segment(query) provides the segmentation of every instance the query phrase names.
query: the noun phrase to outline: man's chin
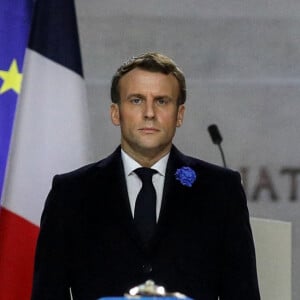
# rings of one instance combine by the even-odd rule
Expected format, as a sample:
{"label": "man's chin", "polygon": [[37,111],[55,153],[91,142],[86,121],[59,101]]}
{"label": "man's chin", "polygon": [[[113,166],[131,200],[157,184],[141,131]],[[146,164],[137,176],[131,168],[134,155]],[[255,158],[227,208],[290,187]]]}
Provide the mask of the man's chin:
{"label": "man's chin", "polygon": [[169,152],[171,147],[171,144],[165,145],[158,144],[154,144],[148,143],[149,144],[144,144],[139,146],[138,152],[146,156],[158,156]]}

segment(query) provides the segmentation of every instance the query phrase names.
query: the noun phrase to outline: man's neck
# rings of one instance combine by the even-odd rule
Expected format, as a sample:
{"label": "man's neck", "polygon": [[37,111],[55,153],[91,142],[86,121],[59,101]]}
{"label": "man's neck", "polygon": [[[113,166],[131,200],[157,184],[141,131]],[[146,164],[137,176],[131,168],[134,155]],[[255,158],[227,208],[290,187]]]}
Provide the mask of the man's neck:
{"label": "man's neck", "polygon": [[133,159],[143,167],[147,167],[150,168],[162,158],[170,152],[171,147],[159,153],[149,153],[151,152],[145,153],[136,153],[132,151],[128,151],[128,149],[124,149],[121,145],[123,151],[129,156]]}

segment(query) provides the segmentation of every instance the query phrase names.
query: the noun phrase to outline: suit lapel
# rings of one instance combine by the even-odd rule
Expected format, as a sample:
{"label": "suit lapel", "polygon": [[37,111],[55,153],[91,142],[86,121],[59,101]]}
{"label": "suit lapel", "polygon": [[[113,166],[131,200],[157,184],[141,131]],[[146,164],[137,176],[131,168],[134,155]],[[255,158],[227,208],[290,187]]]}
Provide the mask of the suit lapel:
{"label": "suit lapel", "polygon": [[170,153],[169,159],[167,164],[165,180],[163,194],[162,203],[159,218],[154,237],[151,243],[151,247],[154,247],[158,242],[162,240],[167,233],[176,214],[181,211],[184,199],[188,196],[186,194],[186,190],[176,179],[175,174],[177,169],[185,165],[184,155],[179,152],[175,146],[173,146]]}
{"label": "suit lapel", "polygon": [[183,163],[178,153],[179,151],[173,146],[172,150],[171,151],[166,170],[166,173],[163,194],[162,203],[160,215],[160,219],[164,220],[162,219],[168,214],[169,208],[169,206],[173,207],[171,206],[176,203],[174,203],[174,199],[181,198],[178,196],[178,192],[179,192],[177,183],[175,179],[175,173],[177,168],[183,164]]}
{"label": "suit lapel", "polygon": [[106,174],[106,181],[108,178],[110,182],[107,182],[107,186],[105,188],[109,187],[111,195],[112,202],[108,211],[108,214],[112,213],[114,217],[121,226],[122,230],[131,238],[133,242],[137,244],[138,246],[143,247],[142,241],[140,240],[138,232],[134,224],[133,218],[130,206],[127,187],[124,171],[123,163],[121,157],[121,149],[119,146],[116,151],[109,157],[104,166],[103,172]]}

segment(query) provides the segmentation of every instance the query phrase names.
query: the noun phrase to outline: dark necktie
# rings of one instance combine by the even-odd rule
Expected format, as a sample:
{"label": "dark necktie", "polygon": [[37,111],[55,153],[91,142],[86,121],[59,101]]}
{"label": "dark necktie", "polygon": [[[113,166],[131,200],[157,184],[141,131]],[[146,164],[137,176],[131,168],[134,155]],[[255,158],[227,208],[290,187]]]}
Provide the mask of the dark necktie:
{"label": "dark necktie", "polygon": [[135,170],[134,172],[138,175],[142,182],[142,187],[140,191],[137,196],[135,207],[134,216],[134,221],[141,236],[141,237],[146,244],[150,239],[154,231],[156,223],[156,193],[155,189],[153,185],[152,178],[153,174],[157,173],[157,171],[150,168],[146,168],[142,167]]}

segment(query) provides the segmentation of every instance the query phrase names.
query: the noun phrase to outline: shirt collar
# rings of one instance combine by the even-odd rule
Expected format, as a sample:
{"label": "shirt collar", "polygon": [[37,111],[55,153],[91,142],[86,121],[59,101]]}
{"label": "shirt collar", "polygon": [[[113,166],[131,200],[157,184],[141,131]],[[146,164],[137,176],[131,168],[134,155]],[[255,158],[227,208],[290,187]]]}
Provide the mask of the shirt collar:
{"label": "shirt collar", "polygon": [[[125,174],[126,176],[130,176],[133,172],[136,169],[142,167],[142,166],[131,157],[122,149],[121,150],[121,155],[124,167]],[[159,161],[154,164],[151,168],[157,170],[160,175],[165,176],[167,163],[170,153],[167,153],[166,155],[162,157]]]}

